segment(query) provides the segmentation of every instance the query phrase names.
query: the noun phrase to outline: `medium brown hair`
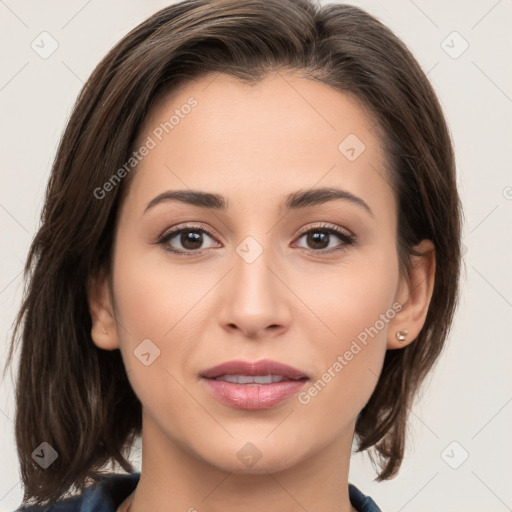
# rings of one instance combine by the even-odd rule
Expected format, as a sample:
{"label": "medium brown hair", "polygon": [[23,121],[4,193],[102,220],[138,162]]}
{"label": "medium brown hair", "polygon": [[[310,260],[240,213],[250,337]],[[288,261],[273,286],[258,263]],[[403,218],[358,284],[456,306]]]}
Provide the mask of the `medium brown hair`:
{"label": "medium brown hair", "polygon": [[[307,0],[187,0],[164,8],[132,30],[100,62],[81,91],[59,145],[50,176],[39,230],[32,241],[25,267],[26,289],[14,328],[8,360],[9,364],[21,328],[21,349],[16,387],[16,440],[24,488],[24,501],[42,504],[63,498],[73,485],[78,490],[102,476],[107,462],[119,463],[124,470],[134,472],[125,452],[141,432],[141,404],[129,384],[119,350],[100,350],[92,341],[87,291],[90,278],[102,270],[110,271],[113,241],[119,207],[130,178],[123,180],[99,201],[93,193],[129,160],[142,123],[158,99],[188,79],[214,72],[226,73],[253,85],[273,70],[294,70],[309,79],[319,81],[357,98],[374,117],[388,160],[390,176],[399,207],[397,243],[401,271],[407,271],[414,245],[429,238],[436,250],[435,286],[424,326],[416,340],[400,350],[387,350],[383,369],[372,396],[358,416],[355,432],[359,450],[369,449],[382,481],[397,474],[404,454],[406,421],[415,394],[443,348],[457,303],[460,262],[461,208],[456,186],[454,157],[449,133],[437,97],[424,72],[404,44],[383,23],[357,7],[340,4],[318,6]],[[48,442],[59,455],[48,470],[40,468],[31,455],[42,442]]]}

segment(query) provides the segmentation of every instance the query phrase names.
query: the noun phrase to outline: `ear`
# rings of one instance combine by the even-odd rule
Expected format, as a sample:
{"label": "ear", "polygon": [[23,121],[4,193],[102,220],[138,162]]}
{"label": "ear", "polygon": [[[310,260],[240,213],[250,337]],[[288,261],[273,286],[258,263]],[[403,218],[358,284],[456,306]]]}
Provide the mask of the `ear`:
{"label": "ear", "polygon": [[424,240],[414,247],[416,254],[411,256],[411,268],[409,273],[401,277],[396,297],[396,300],[402,307],[390,323],[390,327],[388,332],[387,349],[393,349],[402,348],[412,342],[419,334],[424,324],[427,314],[434,287],[436,260],[435,262],[435,249],[431,240]]}
{"label": "ear", "polygon": [[119,348],[119,342],[117,326],[112,305],[112,299],[108,279],[108,275],[102,271],[95,276],[90,278],[88,285],[88,297],[89,309],[92,320],[92,325],[91,336],[94,343],[100,348],[106,350],[113,350]]}

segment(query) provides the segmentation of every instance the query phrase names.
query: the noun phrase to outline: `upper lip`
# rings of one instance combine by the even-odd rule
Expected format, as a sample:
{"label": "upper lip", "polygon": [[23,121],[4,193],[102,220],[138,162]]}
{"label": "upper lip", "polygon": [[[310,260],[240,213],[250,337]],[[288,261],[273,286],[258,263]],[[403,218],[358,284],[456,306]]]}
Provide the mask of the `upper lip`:
{"label": "upper lip", "polygon": [[273,360],[266,359],[254,362],[237,360],[228,361],[215,366],[206,370],[201,373],[201,377],[213,379],[223,375],[239,375],[254,376],[277,375],[293,380],[308,378],[308,375],[301,371],[288,365]]}

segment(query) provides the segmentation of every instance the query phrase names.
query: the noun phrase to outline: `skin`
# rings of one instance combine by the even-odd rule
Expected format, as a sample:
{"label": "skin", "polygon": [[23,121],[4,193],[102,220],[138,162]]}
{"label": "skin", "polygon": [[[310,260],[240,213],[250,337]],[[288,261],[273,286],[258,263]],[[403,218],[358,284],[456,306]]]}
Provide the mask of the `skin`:
{"label": "skin", "polygon": [[[142,469],[131,512],[144,510],[255,511],[351,511],[347,482],[356,417],[373,392],[387,349],[399,349],[415,339],[424,322],[433,288],[435,258],[432,243],[423,240],[409,276],[400,275],[396,248],[397,202],[386,176],[386,158],[376,136],[370,116],[355,99],[331,87],[290,73],[274,72],[252,88],[226,75],[210,75],[178,87],[155,106],[140,131],[139,144],[192,95],[199,103],[139,164],[118,218],[112,276],[97,275],[89,292],[94,344],[103,349],[121,351],[131,384],[143,406]],[[275,408],[257,411],[231,408],[212,397],[197,374],[224,361],[239,359],[250,361],[270,358],[298,368],[317,380],[346,352],[357,335],[374,324],[396,301],[403,307],[335,377],[308,404],[301,404],[295,396]],[[287,193],[321,187],[337,187],[363,199],[372,212],[349,200],[337,200],[286,213],[278,209]],[[203,233],[203,242],[192,256],[174,255],[155,242],[169,227],[206,225],[215,238]],[[224,195],[230,206],[223,212],[173,201],[162,203],[144,213],[145,205],[164,191],[189,188]],[[324,223],[347,230],[357,238],[355,244],[349,245],[331,234],[324,246],[316,245],[304,233]],[[366,150],[351,163],[337,147],[351,133],[365,143]],[[160,349],[160,355],[147,367],[133,354],[138,345],[148,337]],[[250,264],[235,250],[248,235],[254,238],[264,251]],[[248,468],[236,455],[250,441],[261,453],[260,461]],[[187,251],[178,236],[167,243],[176,250]],[[397,341],[396,332],[407,327],[409,334],[404,342]],[[119,508],[125,511],[131,496]],[[331,253],[318,253],[325,246]]]}

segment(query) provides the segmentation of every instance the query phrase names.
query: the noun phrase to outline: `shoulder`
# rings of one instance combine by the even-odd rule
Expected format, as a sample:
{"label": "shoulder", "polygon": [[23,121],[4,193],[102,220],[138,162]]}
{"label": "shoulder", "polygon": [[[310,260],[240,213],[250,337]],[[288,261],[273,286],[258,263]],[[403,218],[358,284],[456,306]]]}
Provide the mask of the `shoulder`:
{"label": "shoulder", "polygon": [[375,502],[372,498],[363,494],[357,487],[352,484],[349,484],[349,496],[351,503],[356,509],[359,512],[382,512]]}
{"label": "shoulder", "polygon": [[120,503],[131,493],[139,481],[140,473],[124,474],[119,474],[113,473],[104,477],[99,481],[84,490],[79,494],[45,506],[29,505],[22,505],[14,512],[115,512]]}

